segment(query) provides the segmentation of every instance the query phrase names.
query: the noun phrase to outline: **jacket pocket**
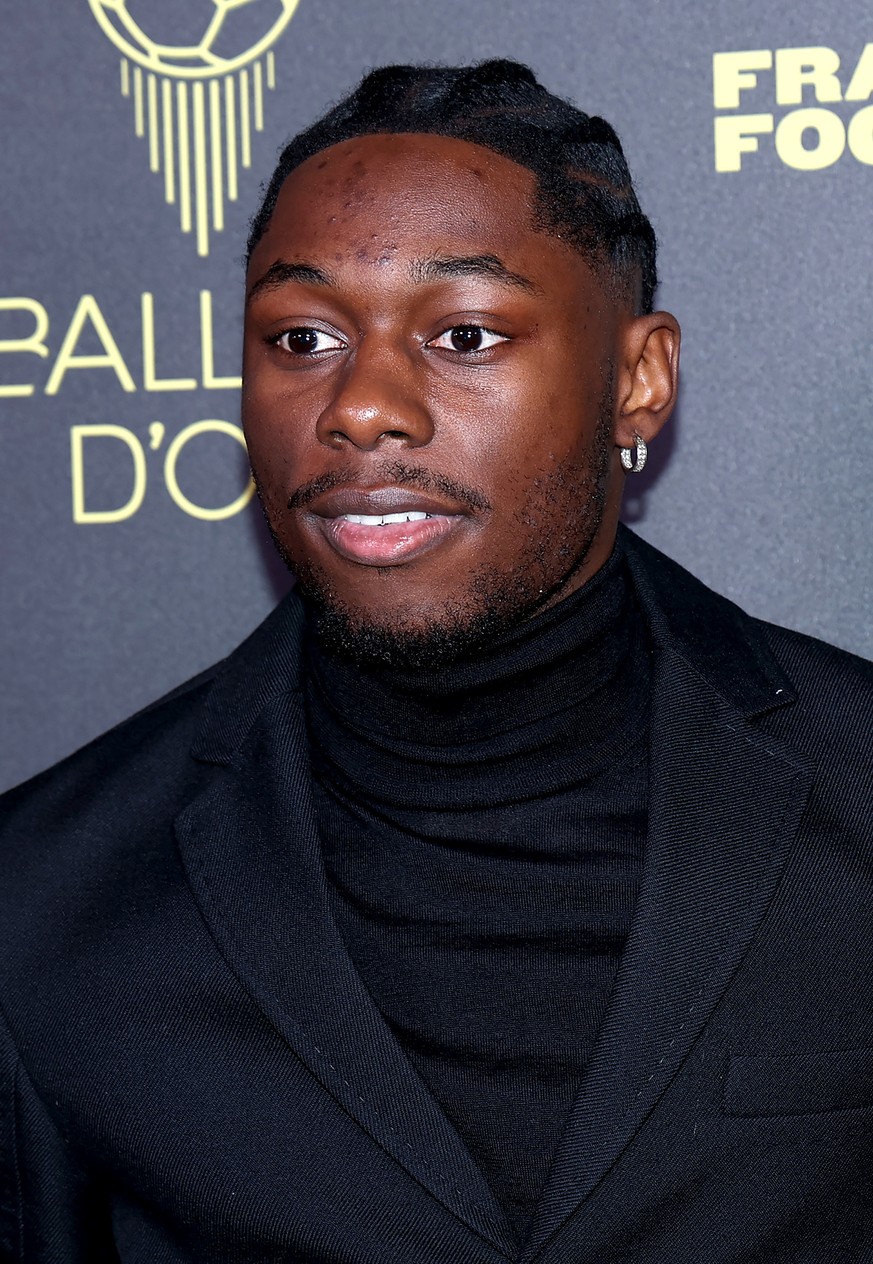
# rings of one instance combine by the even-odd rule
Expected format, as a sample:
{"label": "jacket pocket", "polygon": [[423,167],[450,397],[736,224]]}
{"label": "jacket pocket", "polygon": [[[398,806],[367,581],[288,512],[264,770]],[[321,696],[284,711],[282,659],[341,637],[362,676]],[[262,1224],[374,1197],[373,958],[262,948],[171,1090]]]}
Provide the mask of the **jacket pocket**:
{"label": "jacket pocket", "polygon": [[735,1116],[773,1116],[793,1114],[820,1113],[873,1106],[873,1048],[803,1054],[767,1055],[731,1054],[723,1101],[725,1114]]}

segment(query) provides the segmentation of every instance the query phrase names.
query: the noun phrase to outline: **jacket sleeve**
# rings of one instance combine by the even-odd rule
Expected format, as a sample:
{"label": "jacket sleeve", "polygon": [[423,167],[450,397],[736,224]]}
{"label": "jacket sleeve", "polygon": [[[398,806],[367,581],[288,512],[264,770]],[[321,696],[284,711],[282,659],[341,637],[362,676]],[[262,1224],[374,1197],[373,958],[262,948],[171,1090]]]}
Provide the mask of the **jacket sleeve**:
{"label": "jacket sleeve", "polygon": [[0,1016],[0,1264],[118,1264],[118,1256],[113,1245],[107,1205],[45,1109],[22,1066],[5,1023]]}

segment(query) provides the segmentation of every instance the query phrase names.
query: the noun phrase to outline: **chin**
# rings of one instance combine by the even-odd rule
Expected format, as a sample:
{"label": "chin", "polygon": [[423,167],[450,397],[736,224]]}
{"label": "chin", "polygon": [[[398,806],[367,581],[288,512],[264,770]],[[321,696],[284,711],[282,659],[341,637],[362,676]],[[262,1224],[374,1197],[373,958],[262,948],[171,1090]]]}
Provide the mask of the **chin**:
{"label": "chin", "polygon": [[441,600],[433,590],[426,611],[417,612],[413,601],[393,603],[388,610],[384,601],[372,607],[345,600],[321,572],[305,562],[294,568],[300,591],[313,613],[313,626],[320,643],[328,650],[362,667],[386,667],[425,670],[443,667],[474,656],[491,646],[496,638],[520,625],[548,604],[565,580],[553,587],[532,586],[524,571],[509,576],[491,569],[472,578],[464,592]]}
{"label": "chin", "polygon": [[376,609],[343,601],[336,592],[312,581],[312,576],[304,566],[297,572],[298,586],[313,615],[313,627],[320,642],[328,650],[362,667],[390,667],[422,670],[442,667],[474,654],[504,626],[505,619],[496,609],[465,602],[436,604],[424,615],[410,615],[409,606],[386,610],[384,602]]}

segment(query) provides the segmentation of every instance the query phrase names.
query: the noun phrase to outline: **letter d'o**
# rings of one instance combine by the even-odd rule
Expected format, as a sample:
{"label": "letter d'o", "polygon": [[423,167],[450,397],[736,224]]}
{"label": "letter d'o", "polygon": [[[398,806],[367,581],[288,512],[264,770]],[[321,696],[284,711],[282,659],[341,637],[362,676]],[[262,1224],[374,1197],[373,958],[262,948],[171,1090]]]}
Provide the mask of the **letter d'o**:
{"label": "letter d'o", "polygon": [[[115,523],[131,517],[139,510],[145,495],[147,476],[145,454],[139,439],[129,430],[120,426],[108,424],[74,425],[71,430],[72,509],[74,523]],[[120,441],[128,447],[133,461],[133,488],[127,501],[117,508],[101,510],[87,510],[85,503],[84,442],[86,438],[105,438]]]}

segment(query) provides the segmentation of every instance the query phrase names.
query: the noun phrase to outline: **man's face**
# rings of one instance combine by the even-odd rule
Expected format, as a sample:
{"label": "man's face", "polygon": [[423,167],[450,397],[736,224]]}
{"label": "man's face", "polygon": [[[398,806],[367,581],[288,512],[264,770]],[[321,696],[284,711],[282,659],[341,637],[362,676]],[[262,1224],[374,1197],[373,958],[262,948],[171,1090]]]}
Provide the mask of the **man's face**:
{"label": "man's face", "polygon": [[437,663],[572,591],[602,564],[613,545],[614,513],[604,526],[604,506],[615,501],[614,365],[624,312],[579,253],[533,225],[534,177],[528,170],[481,146],[431,135],[375,135],[339,144],[312,157],[286,178],[268,229],[253,252],[249,268],[244,351],[243,419],[253,469],[273,536],[304,589],[328,614],[326,622],[352,654]]}

